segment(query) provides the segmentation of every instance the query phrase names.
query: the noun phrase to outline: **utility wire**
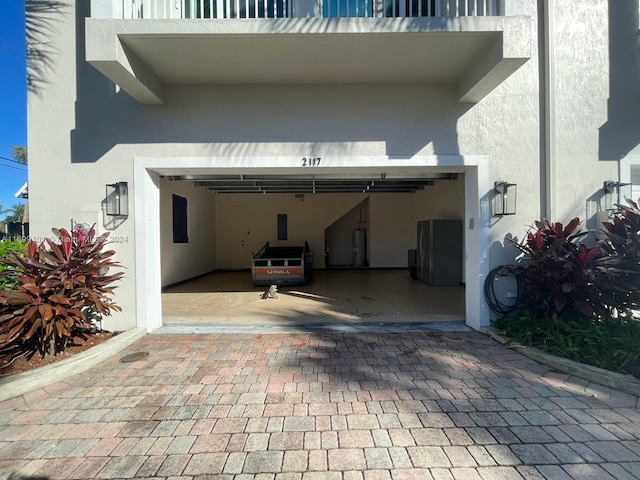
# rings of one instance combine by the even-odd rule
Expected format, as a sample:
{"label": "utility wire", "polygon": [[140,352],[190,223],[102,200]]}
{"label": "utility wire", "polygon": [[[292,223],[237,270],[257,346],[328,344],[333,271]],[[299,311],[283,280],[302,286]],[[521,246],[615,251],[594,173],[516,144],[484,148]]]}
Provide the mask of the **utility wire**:
{"label": "utility wire", "polygon": [[0,167],[3,167],[15,169],[25,173],[27,173],[28,170],[17,167],[11,165],[7,165],[0,163]]}
{"label": "utility wire", "polygon": [[26,165],[28,164],[23,162],[15,159],[7,158],[9,157],[0,156],[0,159],[9,161],[15,163],[17,163],[21,165]]}

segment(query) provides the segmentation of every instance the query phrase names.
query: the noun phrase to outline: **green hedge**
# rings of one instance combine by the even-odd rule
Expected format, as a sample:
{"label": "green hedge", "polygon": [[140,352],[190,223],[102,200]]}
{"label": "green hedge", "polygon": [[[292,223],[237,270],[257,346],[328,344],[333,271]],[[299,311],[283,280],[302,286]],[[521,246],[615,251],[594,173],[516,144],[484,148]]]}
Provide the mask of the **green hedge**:
{"label": "green hedge", "polygon": [[640,362],[640,320],[630,317],[607,318],[603,320],[587,322],[582,318],[561,317],[556,319],[538,317],[526,314],[500,318],[494,322],[494,326],[500,329],[513,340],[568,359],[616,372],[625,373],[622,368],[626,365]]}
{"label": "green hedge", "polygon": [[0,241],[0,290],[12,289],[17,286],[18,283],[13,279],[17,273],[16,270],[6,267],[2,261],[6,257],[9,252],[19,254],[24,251],[27,245],[26,243],[18,241]]}

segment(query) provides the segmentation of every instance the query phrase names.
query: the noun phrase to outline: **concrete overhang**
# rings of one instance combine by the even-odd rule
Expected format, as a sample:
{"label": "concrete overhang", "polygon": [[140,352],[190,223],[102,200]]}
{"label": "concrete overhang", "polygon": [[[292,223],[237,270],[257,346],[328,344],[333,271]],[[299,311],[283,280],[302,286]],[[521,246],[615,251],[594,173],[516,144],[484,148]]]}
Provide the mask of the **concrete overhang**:
{"label": "concrete overhang", "polygon": [[196,84],[340,84],[344,83],[393,84],[452,84],[457,87],[459,102],[477,103],[499,85],[529,59],[531,54],[531,27],[529,17],[474,17],[428,18],[259,19],[179,20],[130,20],[86,19],[86,60],[143,105],[163,104],[165,86]]}
{"label": "concrete overhang", "polygon": [[21,198],[25,199],[28,198],[28,182],[25,182],[22,186],[14,195],[15,198]]}

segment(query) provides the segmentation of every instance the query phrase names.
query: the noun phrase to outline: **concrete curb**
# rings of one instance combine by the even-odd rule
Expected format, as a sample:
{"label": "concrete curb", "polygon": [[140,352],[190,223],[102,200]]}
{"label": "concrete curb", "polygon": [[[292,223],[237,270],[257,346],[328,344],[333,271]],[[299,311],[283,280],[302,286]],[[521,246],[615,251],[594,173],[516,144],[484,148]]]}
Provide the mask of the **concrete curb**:
{"label": "concrete curb", "polygon": [[640,398],[640,379],[633,376],[614,372],[570,360],[547,353],[533,347],[524,346],[517,342],[515,342],[501,334],[496,328],[481,328],[482,333],[486,334],[503,345],[516,350],[531,359],[560,371],[603,386],[636,396]]}
{"label": "concrete curb", "polygon": [[314,332],[339,333],[402,333],[432,331],[454,332],[463,331],[474,331],[461,320],[418,322],[407,322],[378,320],[374,322],[353,322],[349,323],[331,322],[295,322],[243,323],[212,324],[176,323],[164,323],[163,326],[153,331],[152,334],[265,334],[290,333],[310,333]]}
{"label": "concrete curb", "polygon": [[133,328],[117,335],[110,339],[90,349],[64,360],[26,372],[0,379],[0,402],[46,386],[92,368],[139,340],[147,334],[146,328]]}

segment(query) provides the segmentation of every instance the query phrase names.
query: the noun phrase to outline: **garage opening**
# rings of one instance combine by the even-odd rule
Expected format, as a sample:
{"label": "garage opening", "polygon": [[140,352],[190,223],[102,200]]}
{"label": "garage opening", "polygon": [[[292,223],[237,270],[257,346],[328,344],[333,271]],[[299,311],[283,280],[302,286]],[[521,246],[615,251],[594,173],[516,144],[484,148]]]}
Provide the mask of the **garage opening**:
{"label": "garage opening", "polygon": [[[213,324],[283,322],[309,323],[356,322],[420,322],[465,319],[465,289],[463,283],[465,192],[464,174],[424,170],[412,175],[395,175],[391,172],[311,175],[208,175],[189,173],[163,176],[160,180],[160,227],[163,324]],[[277,286],[277,298],[264,298],[265,286],[255,284],[252,277],[252,257],[267,244],[277,247],[294,247],[308,244],[313,257],[313,275],[309,283]],[[186,223],[188,243],[172,242],[172,198],[176,195],[187,199]],[[432,220],[459,223],[458,243],[434,230],[434,242],[425,244],[421,225]],[[449,283],[440,286],[424,269],[440,268]],[[430,247],[443,243],[451,248],[438,249]]]}

